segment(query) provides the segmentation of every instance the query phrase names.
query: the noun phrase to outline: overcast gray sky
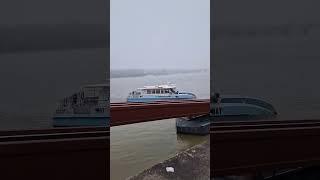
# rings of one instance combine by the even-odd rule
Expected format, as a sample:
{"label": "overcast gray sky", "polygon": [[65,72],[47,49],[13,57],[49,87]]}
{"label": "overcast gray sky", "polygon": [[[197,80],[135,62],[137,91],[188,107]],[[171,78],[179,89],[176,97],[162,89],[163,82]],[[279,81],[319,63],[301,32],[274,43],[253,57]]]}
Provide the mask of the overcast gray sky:
{"label": "overcast gray sky", "polygon": [[111,38],[110,46],[111,60],[111,69],[123,69],[132,68],[136,69],[165,68],[209,68],[210,60],[210,0],[111,0],[111,20],[110,24]]}

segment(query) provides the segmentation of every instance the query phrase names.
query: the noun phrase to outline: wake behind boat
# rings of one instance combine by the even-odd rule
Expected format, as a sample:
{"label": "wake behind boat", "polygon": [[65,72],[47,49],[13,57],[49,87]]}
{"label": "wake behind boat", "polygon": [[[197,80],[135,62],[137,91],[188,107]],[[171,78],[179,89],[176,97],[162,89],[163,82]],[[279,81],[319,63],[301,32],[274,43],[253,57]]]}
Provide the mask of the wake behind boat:
{"label": "wake behind boat", "polygon": [[144,86],[143,88],[139,88],[136,90],[131,92],[127,98],[127,102],[148,102],[166,100],[178,100],[195,99],[196,97],[193,93],[185,92],[181,92],[177,91],[176,87],[177,86],[168,84],[163,84],[165,85]]}

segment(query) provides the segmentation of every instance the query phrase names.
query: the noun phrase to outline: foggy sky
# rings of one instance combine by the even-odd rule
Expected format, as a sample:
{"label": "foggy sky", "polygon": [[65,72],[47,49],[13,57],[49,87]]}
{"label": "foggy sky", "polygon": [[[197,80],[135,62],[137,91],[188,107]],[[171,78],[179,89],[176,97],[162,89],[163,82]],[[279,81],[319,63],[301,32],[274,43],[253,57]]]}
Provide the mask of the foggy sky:
{"label": "foggy sky", "polygon": [[197,68],[209,68],[210,49],[210,11],[209,0],[123,0],[111,0],[110,13],[110,37],[111,69],[142,69],[159,68],[167,69],[182,68],[186,69]]}

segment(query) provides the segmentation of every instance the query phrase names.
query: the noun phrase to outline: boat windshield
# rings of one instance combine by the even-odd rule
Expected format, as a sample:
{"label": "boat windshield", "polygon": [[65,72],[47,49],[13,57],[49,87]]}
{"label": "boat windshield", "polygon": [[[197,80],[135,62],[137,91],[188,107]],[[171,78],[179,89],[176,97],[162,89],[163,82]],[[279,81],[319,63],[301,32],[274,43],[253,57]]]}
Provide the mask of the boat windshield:
{"label": "boat windshield", "polygon": [[170,88],[170,92],[175,93],[177,93],[173,90],[175,89]]}

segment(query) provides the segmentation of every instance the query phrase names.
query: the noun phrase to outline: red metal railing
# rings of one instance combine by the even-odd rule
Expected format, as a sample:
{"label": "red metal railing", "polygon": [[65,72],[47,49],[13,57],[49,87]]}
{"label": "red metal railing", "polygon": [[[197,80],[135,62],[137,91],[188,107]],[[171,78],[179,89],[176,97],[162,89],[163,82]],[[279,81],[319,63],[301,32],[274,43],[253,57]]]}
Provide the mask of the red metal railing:
{"label": "red metal railing", "polygon": [[0,131],[0,157],[1,179],[30,179],[36,180],[77,179],[91,179],[102,180],[109,179],[109,168],[110,139],[109,128],[103,127],[96,127],[92,128],[70,128],[14,131]]}
{"label": "red metal railing", "polygon": [[[221,121],[214,119],[210,130],[211,156],[210,154],[212,175],[219,176],[242,174],[275,169],[320,164],[320,149],[317,145],[320,138],[320,120],[281,120],[229,121]],[[110,141],[109,128],[100,127],[95,128],[71,128],[40,130],[14,131],[0,132],[0,166],[5,173],[5,179],[13,179],[27,177],[35,179],[74,179],[91,176],[95,179],[104,179],[108,178],[109,163],[109,145]],[[182,101],[165,101],[149,103],[111,103],[111,126],[150,121],[161,119],[200,115],[209,113],[210,107],[209,100],[186,100]],[[59,172],[54,175],[46,176],[53,172]],[[98,166],[92,166],[93,162]]]}
{"label": "red metal railing", "polygon": [[[216,118],[212,124],[210,132],[211,149],[211,164],[212,174],[216,176],[243,174],[261,171],[272,170],[279,168],[288,168],[303,165],[303,166],[315,164],[320,162],[320,148],[314,147],[320,137],[320,121],[314,120],[261,120],[239,121],[235,120],[229,121],[222,121]],[[210,101],[207,99],[203,100],[165,101],[149,103],[111,103],[111,126],[115,126],[171,118],[208,114],[210,110]]]}
{"label": "red metal railing", "polygon": [[207,99],[203,99],[201,100],[193,100],[171,101],[162,101],[146,103],[111,103],[111,126],[123,125],[128,124],[165,119],[189,116],[193,116],[205,114],[208,114],[210,110],[210,101]]}
{"label": "red metal railing", "polygon": [[[3,179],[22,179],[26,177],[33,179],[77,179],[81,178],[92,179],[108,179],[109,175],[109,150],[110,136],[108,127],[83,127],[79,128],[69,128],[38,130],[10,131],[0,131],[0,158],[1,160],[0,167],[3,171]],[[114,126],[161,119],[204,114],[209,112],[209,100],[191,100],[187,101],[167,101],[148,103],[111,103],[111,125]]]}
{"label": "red metal railing", "polygon": [[320,149],[317,145],[320,138],[320,120],[259,120],[255,121],[247,121],[213,122],[210,129],[211,153],[211,168],[213,176],[221,176],[239,174],[239,175],[249,173],[286,168],[293,168],[301,166],[310,166],[320,164]]}

